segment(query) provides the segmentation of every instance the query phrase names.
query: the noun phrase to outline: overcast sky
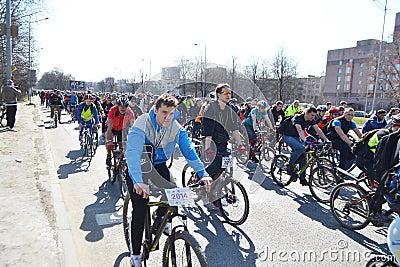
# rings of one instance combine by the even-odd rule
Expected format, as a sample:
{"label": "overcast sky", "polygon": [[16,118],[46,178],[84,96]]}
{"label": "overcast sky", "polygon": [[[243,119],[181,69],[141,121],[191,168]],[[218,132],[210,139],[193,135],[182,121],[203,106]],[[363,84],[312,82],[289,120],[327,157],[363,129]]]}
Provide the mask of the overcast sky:
{"label": "overcast sky", "polygon": [[[56,67],[73,76],[78,80],[91,81],[99,81],[109,76],[132,79],[135,74],[138,81],[141,67],[148,76],[151,64],[151,76],[160,72],[162,67],[174,66],[181,57],[193,60],[206,50],[206,61],[231,66],[232,56],[236,56],[240,65],[247,65],[255,58],[271,60],[280,46],[286,47],[287,55],[298,62],[298,70],[303,77],[309,74],[320,75],[325,71],[327,52],[329,50],[356,46],[358,40],[381,38],[384,14],[383,7],[386,1],[360,0],[259,0],[236,1],[228,0],[205,0],[201,1],[181,0],[119,0],[115,1],[97,0],[46,0],[49,8],[48,20],[33,24],[38,47],[42,48],[39,60],[39,75]],[[385,28],[384,40],[393,33],[396,13],[400,12],[400,0],[387,0],[388,5]]]}

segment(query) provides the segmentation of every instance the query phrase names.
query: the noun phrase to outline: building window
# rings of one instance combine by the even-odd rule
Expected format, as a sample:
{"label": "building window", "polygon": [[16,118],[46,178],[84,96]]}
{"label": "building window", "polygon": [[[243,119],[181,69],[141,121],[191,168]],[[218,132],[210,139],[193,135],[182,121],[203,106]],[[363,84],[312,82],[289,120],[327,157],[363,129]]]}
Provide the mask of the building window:
{"label": "building window", "polygon": [[349,59],[348,63],[349,61],[349,63],[353,63],[353,59]]}
{"label": "building window", "polygon": [[336,90],[340,90],[340,84],[337,84],[336,89]]}
{"label": "building window", "polygon": [[351,67],[346,67],[346,74],[347,74],[351,73],[352,69]]}
{"label": "building window", "polygon": [[361,63],[360,64],[360,68],[363,68],[363,65],[365,64]]}
{"label": "building window", "polygon": [[342,69],[340,68],[338,68],[338,74],[341,74],[342,73]]}
{"label": "building window", "polygon": [[384,103],[383,102],[379,102],[379,108],[383,108],[384,107]]}
{"label": "building window", "polygon": [[381,99],[384,99],[384,93],[381,93],[380,96]]}
{"label": "building window", "polygon": [[374,84],[368,84],[368,87],[367,85],[368,90],[373,90],[374,88]]}
{"label": "building window", "polygon": [[346,82],[350,82],[351,78],[351,76],[345,76],[345,80]]}
{"label": "building window", "polygon": [[369,67],[369,71],[375,71],[376,69],[376,67],[372,65],[372,66]]}
{"label": "building window", "polygon": [[362,83],[362,81],[360,79],[358,82],[358,85],[361,85]]}
{"label": "building window", "polygon": [[344,86],[344,90],[350,90],[350,85],[349,84],[345,84]]}
{"label": "building window", "polygon": [[400,71],[400,63],[397,63],[395,66],[396,70]]}
{"label": "building window", "polygon": [[339,65],[343,65],[343,61],[341,59],[339,62]]}
{"label": "building window", "polygon": [[338,76],[337,78],[337,82],[340,82],[341,80],[341,76]]}
{"label": "building window", "polygon": [[368,78],[368,82],[373,82],[374,80],[374,76],[369,76]]}
{"label": "building window", "polygon": [[359,72],[359,76],[362,77],[363,76],[363,72],[361,72],[363,71]]}

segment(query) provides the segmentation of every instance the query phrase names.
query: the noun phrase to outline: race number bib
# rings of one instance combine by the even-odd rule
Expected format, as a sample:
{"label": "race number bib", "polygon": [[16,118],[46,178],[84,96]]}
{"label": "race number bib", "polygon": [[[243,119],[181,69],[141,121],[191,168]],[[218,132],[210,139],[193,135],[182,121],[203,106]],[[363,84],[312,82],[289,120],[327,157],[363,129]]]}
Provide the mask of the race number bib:
{"label": "race number bib", "polygon": [[168,201],[170,206],[181,206],[194,205],[194,201],[190,190],[187,186],[183,188],[165,189]]}
{"label": "race number bib", "polygon": [[222,161],[221,168],[229,168],[233,166],[233,158],[230,154],[230,156],[222,157]]}

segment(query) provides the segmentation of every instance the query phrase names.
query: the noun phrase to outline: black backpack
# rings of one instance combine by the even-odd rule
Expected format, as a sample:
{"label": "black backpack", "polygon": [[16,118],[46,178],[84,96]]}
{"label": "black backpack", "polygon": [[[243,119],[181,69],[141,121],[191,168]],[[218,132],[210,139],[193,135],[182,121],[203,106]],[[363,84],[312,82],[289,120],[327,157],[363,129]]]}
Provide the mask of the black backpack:
{"label": "black backpack", "polygon": [[293,115],[285,117],[278,127],[277,126],[277,130],[279,134],[283,134],[287,127],[291,124],[292,124],[292,120],[294,116],[295,115]]}
{"label": "black backpack", "polygon": [[357,155],[362,151],[369,148],[368,145],[368,143],[371,138],[374,134],[380,130],[381,129],[374,129],[363,134],[359,140],[355,142],[351,148],[352,153],[353,155]]}

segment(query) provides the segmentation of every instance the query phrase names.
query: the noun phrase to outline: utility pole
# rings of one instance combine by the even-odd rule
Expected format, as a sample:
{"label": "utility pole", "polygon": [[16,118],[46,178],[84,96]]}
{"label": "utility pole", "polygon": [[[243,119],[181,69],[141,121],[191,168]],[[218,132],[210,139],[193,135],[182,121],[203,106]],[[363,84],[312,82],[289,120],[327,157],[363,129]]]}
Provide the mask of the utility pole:
{"label": "utility pole", "polygon": [[12,65],[11,46],[11,0],[6,0],[6,59],[7,63],[6,67],[7,79],[12,79]]}

